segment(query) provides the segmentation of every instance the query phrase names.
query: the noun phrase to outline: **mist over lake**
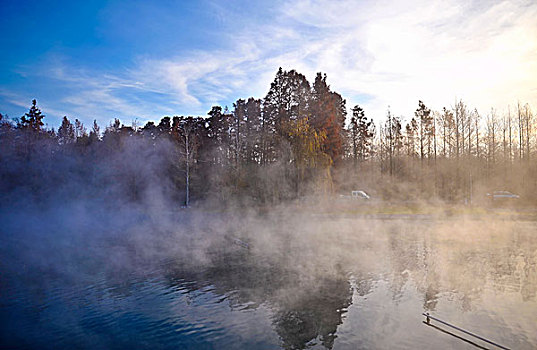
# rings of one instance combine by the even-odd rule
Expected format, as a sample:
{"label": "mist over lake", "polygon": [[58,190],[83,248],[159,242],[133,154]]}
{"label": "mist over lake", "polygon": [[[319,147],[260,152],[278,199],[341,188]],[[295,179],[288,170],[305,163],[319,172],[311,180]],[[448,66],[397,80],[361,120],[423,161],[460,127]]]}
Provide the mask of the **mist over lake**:
{"label": "mist over lake", "polygon": [[1,349],[537,349],[537,59],[537,1],[426,0],[304,0],[88,1],[1,0],[0,5],[0,328]]}
{"label": "mist over lake", "polygon": [[347,349],[360,348],[474,348],[470,344],[425,325],[421,312],[428,312],[513,349],[532,349],[537,342],[534,319],[537,309],[537,241],[535,220],[504,218],[489,214],[481,216],[434,216],[410,217],[398,214],[358,217],[298,213],[286,208],[275,208],[271,214],[248,214],[238,219],[234,214],[198,210],[169,213],[133,210],[122,214],[129,222],[121,222],[109,214],[99,212],[100,222],[88,223],[96,208],[82,207],[76,210],[51,210],[33,214],[30,221],[2,213],[4,243],[1,250],[2,285],[1,289],[2,347],[59,348],[266,348],[300,349],[309,348]]}

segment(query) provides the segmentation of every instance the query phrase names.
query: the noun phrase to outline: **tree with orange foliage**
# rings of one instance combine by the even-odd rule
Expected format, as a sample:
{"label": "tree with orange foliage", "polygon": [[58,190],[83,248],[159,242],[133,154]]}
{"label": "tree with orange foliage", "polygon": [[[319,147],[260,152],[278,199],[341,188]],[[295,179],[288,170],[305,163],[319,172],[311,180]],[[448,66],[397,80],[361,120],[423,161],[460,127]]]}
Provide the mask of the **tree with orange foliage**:
{"label": "tree with orange foliage", "polygon": [[345,105],[346,101],[337,92],[332,92],[326,82],[326,75],[318,73],[313,85],[312,122],[312,126],[319,132],[323,132],[326,136],[322,146],[323,151],[330,156],[333,162],[336,163],[340,160],[343,153],[346,109]]}

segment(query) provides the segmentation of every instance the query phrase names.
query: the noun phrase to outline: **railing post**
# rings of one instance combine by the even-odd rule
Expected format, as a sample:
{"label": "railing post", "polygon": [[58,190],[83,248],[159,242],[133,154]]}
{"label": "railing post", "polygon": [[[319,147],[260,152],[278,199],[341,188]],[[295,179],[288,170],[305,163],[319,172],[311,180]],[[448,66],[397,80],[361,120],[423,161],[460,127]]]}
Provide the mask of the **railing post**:
{"label": "railing post", "polygon": [[508,348],[503,346],[496,343],[485,338],[470,332],[459,327],[453,325],[447,322],[432,316],[427,312],[421,314],[426,317],[426,324],[434,327],[436,327],[431,324],[430,323],[430,319],[432,319],[443,324],[459,331],[476,338],[488,343],[505,350],[511,350]]}

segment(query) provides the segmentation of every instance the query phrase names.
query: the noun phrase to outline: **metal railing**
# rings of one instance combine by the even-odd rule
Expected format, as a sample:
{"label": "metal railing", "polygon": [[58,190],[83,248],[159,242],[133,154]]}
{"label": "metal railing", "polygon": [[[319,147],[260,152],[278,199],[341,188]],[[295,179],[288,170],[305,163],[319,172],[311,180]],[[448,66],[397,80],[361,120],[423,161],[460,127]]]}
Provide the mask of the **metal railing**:
{"label": "metal railing", "polygon": [[502,349],[507,350],[511,350],[511,349],[504,346],[498,344],[485,338],[465,330],[459,327],[453,325],[445,321],[444,321],[432,316],[428,313],[422,313],[422,315],[426,317],[426,323],[427,325],[431,325],[430,323],[430,319],[434,320],[452,328],[471,336],[490,344]]}

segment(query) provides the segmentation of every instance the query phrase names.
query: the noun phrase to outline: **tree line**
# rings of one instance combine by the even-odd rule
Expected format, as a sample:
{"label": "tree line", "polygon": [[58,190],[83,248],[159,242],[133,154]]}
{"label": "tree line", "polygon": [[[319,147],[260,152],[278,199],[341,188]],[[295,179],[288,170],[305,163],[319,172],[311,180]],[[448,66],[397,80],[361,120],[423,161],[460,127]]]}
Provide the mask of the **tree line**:
{"label": "tree line", "polygon": [[28,113],[13,121],[0,114],[1,164],[0,173],[3,193],[20,191],[33,196],[46,196],[63,190],[71,196],[107,195],[136,200],[145,198],[158,188],[161,193],[189,206],[192,200],[215,199],[219,202],[240,201],[267,204],[296,199],[308,195],[345,193],[352,189],[366,189],[385,199],[439,199],[452,202],[470,201],[483,189],[507,189],[529,193],[537,189],[534,158],[537,144],[534,116],[528,104],[520,105],[500,116],[494,109],[484,116],[461,101],[439,111],[433,111],[420,100],[412,118],[397,117],[389,109],[385,118],[377,126],[360,105],[352,107],[348,116],[345,99],[328,85],[326,76],[318,72],[312,84],[296,70],[285,71],[280,67],[264,99],[238,99],[231,107],[213,106],[206,117],[165,116],[157,123],[149,121],[142,127],[135,122],[126,126],[116,119],[102,130],[95,120],[89,130],[78,118],[72,121],[65,115],[58,130],[45,128],[44,116],[34,99]]}
{"label": "tree line", "polygon": [[388,173],[394,178],[414,183],[413,190],[421,192],[423,196],[435,197],[450,201],[462,201],[466,203],[483,198],[484,191],[507,190],[520,193],[528,202],[537,202],[531,195],[537,188],[535,153],[537,144],[537,136],[534,116],[529,105],[517,103],[516,107],[501,115],[494,109],[484,116],[476,109],[471,109],[460,99],[450,108],[445,107],[440,111],[434,111],[427,107],[424,102],[419,101],[413,117],[404,124],[401,117],[394,117],[388,109],[386,120],[380,129],[377,149],[381,172]]}

